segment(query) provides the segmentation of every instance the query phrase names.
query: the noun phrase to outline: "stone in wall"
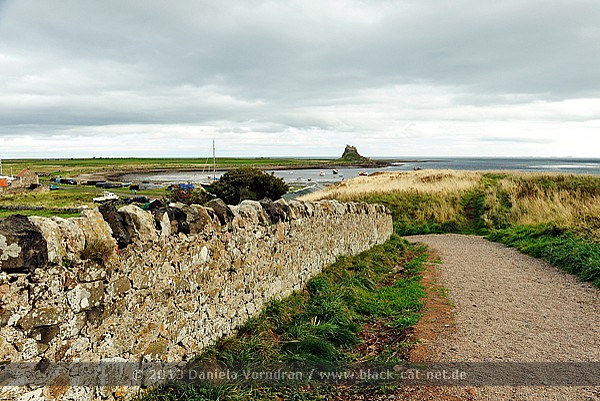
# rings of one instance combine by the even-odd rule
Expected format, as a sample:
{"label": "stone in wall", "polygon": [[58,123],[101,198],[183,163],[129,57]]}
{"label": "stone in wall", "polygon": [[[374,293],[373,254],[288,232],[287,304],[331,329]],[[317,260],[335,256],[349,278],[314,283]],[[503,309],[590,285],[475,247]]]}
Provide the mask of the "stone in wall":
{"label": "stone in wall", "polygon": [[134,205],[127,205],[119,209],[118,212],[122,217],[128,232],[129,236],[143,242],[152,242],[158,240],[158,234],[156,230],[153,217],[151,213],[140,208]]}
{"label": "stone in wall", "polygon": [[268,215],[270,220],[272,224],[276,224],[282,222],[289,221],[290,217],[290,209],[285,200],[278,202],[274,202],[269,199],[264,199],[259,202],[264,211]]}
{"label": "stone in wall", "polygon": [[206,204],[206,208],[211,208],[215,212],[219,219],[221,225],[225,225],[231,222],[233,218],[233,214],[228,206],[222,200],[217,198],[210,201]]}
{"label": "stone in wall", "polygon": [[123,216],[119,214],[113,202],[108,202],[99,206],[98,208],[104,219],[109,225],[112,231],[114,237],[118,244],[119,248],[123,248],[128,245],[131,241],[131,236],[127,230],[126,227]]}
{"label": "stone in wall", "polygon": [[48,250],[45,239],[40,231],[35,225],[31,223],[27,217],[19,215],[12,215],[8,217],[0,220],[0,270],[10,272],[26,272],[33,271],[35,268],[45,266],[48,260]]}

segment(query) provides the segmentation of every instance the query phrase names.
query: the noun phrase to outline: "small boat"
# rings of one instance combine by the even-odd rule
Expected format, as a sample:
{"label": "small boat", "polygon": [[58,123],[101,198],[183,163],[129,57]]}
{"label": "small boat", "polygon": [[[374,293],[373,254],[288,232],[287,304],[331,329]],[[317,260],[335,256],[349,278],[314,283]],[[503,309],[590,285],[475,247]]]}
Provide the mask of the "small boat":
{"label": "small boat", "polygon": [[102,188],[108,189],[115,188],[122,188],[123,186],[123,184],[122,183],[114,182],[105,182],[102,186]]}
{"label": "small boat", "polygon": [[55,181],[56,183],[72,185],[77,185],[77,180],[69,178],[56,178]]}
{"label": "small boat", "polygon": [[321,176],[325,176],[325,172],[324,171],[320,171],[319,175]]}
{"label": "small boat", "polygon": [[334,175],[340,174],[339,173],[339,171],[338,170],[334,168],[332,171]]}
{"label": "small boat", "polygon": [[413,168],[413,171],[419,171],[423,169],[419,167],[417,166]]}
{"label": "small boat", "polygon": [[213,183],[219,180],[217,176],[216,165],[216,156],[215,141],[213,138],[212,145],[212,164],[208,164],[210,157],[210,155],[206,161],[203,168],[202,174],[208,173],[206,181],[200,183],[201,187],[208,189],[211,185]]}
{"label": "small boat", "polygon": [[362,171],[357,174],[360,176],[367,176],[369,175],[368,172],[364,171]]}
{"label": "small boat", "polygon": [[59,190],[60,188],[60,187],[54,184],[50,184],[49,187],[50,190]]}
{"label": "small boat", "polygon": [[118,195],[115,194],[111,192],[105,191],[103,192],[103,196],[93,198],[93,202],[100,203],[109,201],[118,200],[119,199]]}

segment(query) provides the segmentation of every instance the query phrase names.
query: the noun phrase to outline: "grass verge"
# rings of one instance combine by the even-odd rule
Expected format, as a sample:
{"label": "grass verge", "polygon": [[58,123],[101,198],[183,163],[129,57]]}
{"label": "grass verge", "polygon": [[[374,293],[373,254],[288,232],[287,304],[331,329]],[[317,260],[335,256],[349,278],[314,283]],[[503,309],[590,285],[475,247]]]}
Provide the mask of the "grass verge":
{"label": "grass verge", "polygon": [[557,267],[579,277],[583,280],[592,282],[596,287],[600,288],[600,244],[581,237],[572,232],[560,229],[555,226],[540,225],[542,226],[518,226],[505,229],[492,231],[486,238],[514,247],[525,253],[544,260]]}
{"label": "grass verge", "polygon": [[[241,366],[245,369],[269,366],[290,366],[351,367],[358,363],[396,363],[404,360],[410,343],[405,341],[407,328],[419,319],[424,289],[420,282],[420,270],[427,257],[424,248],[416,248],[395,234],[388,242],[354,257],[341,257],[308,282],[305,290],[298,292],[283,300],[271,302],[260,315],[251,319],[232,336],[222,339],[202,353],[194,363],[219,369]],[[273,400],[280,399],[311,400],[328,399],[345,390],[341,386],[305,383],[295,386],[280,382],[267,385],[212,382],[192,385],[169,383],[138,396],[137,401],[165,400]],[[372,327],[377,327],[377,332],[385,331],[386,336],[379,336],[380,351],[373,353],[364,346]],[[356,390],[370,393],[384,391],[384,387],[361,387]]]}

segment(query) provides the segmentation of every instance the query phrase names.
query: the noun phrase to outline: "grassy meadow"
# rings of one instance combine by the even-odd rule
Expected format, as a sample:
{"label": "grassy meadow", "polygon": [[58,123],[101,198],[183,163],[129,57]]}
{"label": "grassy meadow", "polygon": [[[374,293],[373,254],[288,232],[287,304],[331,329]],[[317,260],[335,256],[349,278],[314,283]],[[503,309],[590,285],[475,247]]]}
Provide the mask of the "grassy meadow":
{"label": "grassy meadow", "polygon": [[[3,159],[4,174],[9,174],[11,167],[15,175],[24,168],[29,168],[39,173],[45,174],[60,175],[64,177],[93,173],[102,173],[125,172],[145,170],[174,170],[201,169],[208,164],[212,164],[212,158],[203,158],[79,158],[57,159]],[[345,164],[339,160],[325,159],[266,158],[268,157],[250,158],[217,157],[215,161],[217,169],[226,169],[243,166],[251,166],[264,168],[316,166],[335,164]]]}
{"label": "grassy meadow", "polygon": [[345,181],[320,192],[304,196],[304,200],[335,199],[344,201],[357,200],[384,204],[392,211],[397,232],[402,235],[437,233],[465,233],[486,235],[490,239],[508,244],[534,256],[543,258],[556,266],[592,282],[600,288],[600,177],[551,173],[485,172],[438,170],[422,170],[411,172],[382,173]]}

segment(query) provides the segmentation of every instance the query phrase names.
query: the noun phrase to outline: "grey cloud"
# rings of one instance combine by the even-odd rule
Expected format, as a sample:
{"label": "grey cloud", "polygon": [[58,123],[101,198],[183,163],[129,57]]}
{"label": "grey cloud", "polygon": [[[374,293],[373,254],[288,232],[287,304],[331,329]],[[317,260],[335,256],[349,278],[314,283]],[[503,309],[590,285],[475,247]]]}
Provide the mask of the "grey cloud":
{"label": "grey cloud", "polygon": [[478,141],[485,142],[490,142],[509,143],[532,144],[548,144],[554,142],[551,138],[541,138],[519,137],[481,137]]}
{"label": "grey cloud", "polygon": [[187,1],[167,2],[155,0],[140,2],[107,0],[103,2],[68,0],[57,3],[22,0],[0,2],[0,77],[0,134],[15,129],[26,131],[27,127],[99,126],[113,124],[207,124],[227,120],[231,126],[253,123],[269,132],[291,128],[335,130],[344,124],[328,120],[314,111],[347,104],[358,108],[371,102],[359,94],[400,85],[424,85],[454,90],[453,104],[474,107],[526,103],[582,97],[597,97],[600,92],[600,29],[596,28],[600,12],[600,3],[594,0],[508,0],[493,3],[471,0],[444,2],[433,0],[359,2],[351,0],[338,2],[304,1]]}

